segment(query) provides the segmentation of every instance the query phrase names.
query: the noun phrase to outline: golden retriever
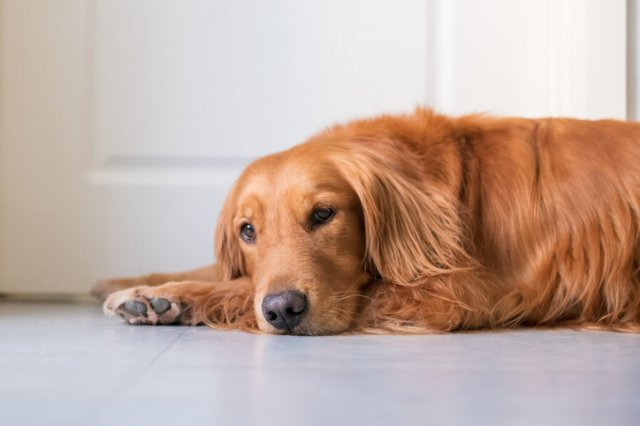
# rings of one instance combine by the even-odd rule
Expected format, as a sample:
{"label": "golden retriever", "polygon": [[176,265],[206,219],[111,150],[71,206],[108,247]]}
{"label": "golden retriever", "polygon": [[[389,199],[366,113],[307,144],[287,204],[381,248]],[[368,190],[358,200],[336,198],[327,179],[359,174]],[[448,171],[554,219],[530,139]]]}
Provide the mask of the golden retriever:
{"label": "golden retriever", "polygon": [[564,325],[640,332],[640,123],[601,120],[499,118],[480,115],[449,117],[419,108],[412,115],[384,116],[336,126],[287,151],[264,157],[249,165],[234,185],[219,216],[215,242],[218,264],[181,274],[156,274],[138,278],[104,281],[94,287],[94,294],[105,298],[105,312],[120,315],[130,324],[199,324],[283,334],[329,334],[345,332],[422,333],[485,328]]}

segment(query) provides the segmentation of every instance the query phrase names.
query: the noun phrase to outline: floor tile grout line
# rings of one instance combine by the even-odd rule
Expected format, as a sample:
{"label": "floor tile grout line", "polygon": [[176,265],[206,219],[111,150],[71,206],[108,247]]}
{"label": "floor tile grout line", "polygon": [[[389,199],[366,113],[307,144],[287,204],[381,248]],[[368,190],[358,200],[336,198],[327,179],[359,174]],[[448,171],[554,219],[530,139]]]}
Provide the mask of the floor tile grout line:
{"label": "floor tile grout line", "polygon": [[179,334],[160,351],[149,363],[136,374],[132,380],[129,380],[126,386],[115,391],[110,394],[105,400],[105,409],[115,404],[125,391],[130,388],[150,369],[183,335],[185,335],[190,327],[185,327],[185,330]]}
{"label": "floor tile grout line", "polygon": [[183,336],[186,334],[191,327],[187,326],[184,331],[174,338],[148,365],[147,368],[151,368],[172,346]]}

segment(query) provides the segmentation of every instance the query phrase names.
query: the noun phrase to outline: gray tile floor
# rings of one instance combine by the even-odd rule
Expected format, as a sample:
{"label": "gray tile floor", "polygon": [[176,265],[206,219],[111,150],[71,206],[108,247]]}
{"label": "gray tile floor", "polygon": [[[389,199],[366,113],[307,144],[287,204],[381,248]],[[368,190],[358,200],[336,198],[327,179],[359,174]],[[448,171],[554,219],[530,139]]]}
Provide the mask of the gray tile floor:
{"label": "gray tile floor", "polygon": [[255,335],[196,327],[134,327],[103,317],[97,305],[0,302],[0,425],[28,425],[237,425],[482,425],[640,425],[640,335],[562,330],[493,332],[420,336],[359,336],[303,337]]}

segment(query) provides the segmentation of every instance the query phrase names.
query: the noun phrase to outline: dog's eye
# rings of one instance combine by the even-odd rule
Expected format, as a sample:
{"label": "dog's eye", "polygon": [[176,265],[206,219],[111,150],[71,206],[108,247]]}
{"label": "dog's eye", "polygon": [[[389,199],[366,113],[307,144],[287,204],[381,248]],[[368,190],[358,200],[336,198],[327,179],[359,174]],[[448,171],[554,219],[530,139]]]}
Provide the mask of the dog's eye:
{"label": "dog's eye", "polygon": [[316,208],[312,213],[310,219],[311,226],[314,227],[326,223],[332,219],[335,214],[335,210],[331,208]]}
{"label": "dog's eye", "polygon": [[240,233],[242,239],[247,242],[251,243],[255,242],[256,238],[256,231],[252,224],[248,223],[246,223],[242,225]]}

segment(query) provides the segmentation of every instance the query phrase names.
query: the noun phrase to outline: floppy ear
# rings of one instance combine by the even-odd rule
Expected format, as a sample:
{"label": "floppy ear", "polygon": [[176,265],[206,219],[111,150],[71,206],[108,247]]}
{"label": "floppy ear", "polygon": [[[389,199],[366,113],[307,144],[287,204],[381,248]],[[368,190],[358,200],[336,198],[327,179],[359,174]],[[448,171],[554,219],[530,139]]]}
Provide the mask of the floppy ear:
{"label": "floppy ear", "polygon": [[420,278],[460,271],[474,266],[474,260],[465,250],[465,236],[459,215],[457,198],[436,182],[430,182],[426,174],[420,170],[425,164],[425,160],[412,157],[388,140],[365,140],[350,143],[347,152],[339,153],[334,157],[340,171],[356,193],[361,203],[364,219],[367,256],[367,262],[383,279],[402,285],[415,285]]}
{"label": "floppy ear", "polygon": [[234,209],[237,190],[235,184],[227,198],[220,214],[218,218],[215,235],[215,249],[217,261],[221,268],[223,280],[229,280],[238,278],[245,275],[245,266],[244,257],[238,241],[238,232],[240,231],[235,229],[233,221]]}

